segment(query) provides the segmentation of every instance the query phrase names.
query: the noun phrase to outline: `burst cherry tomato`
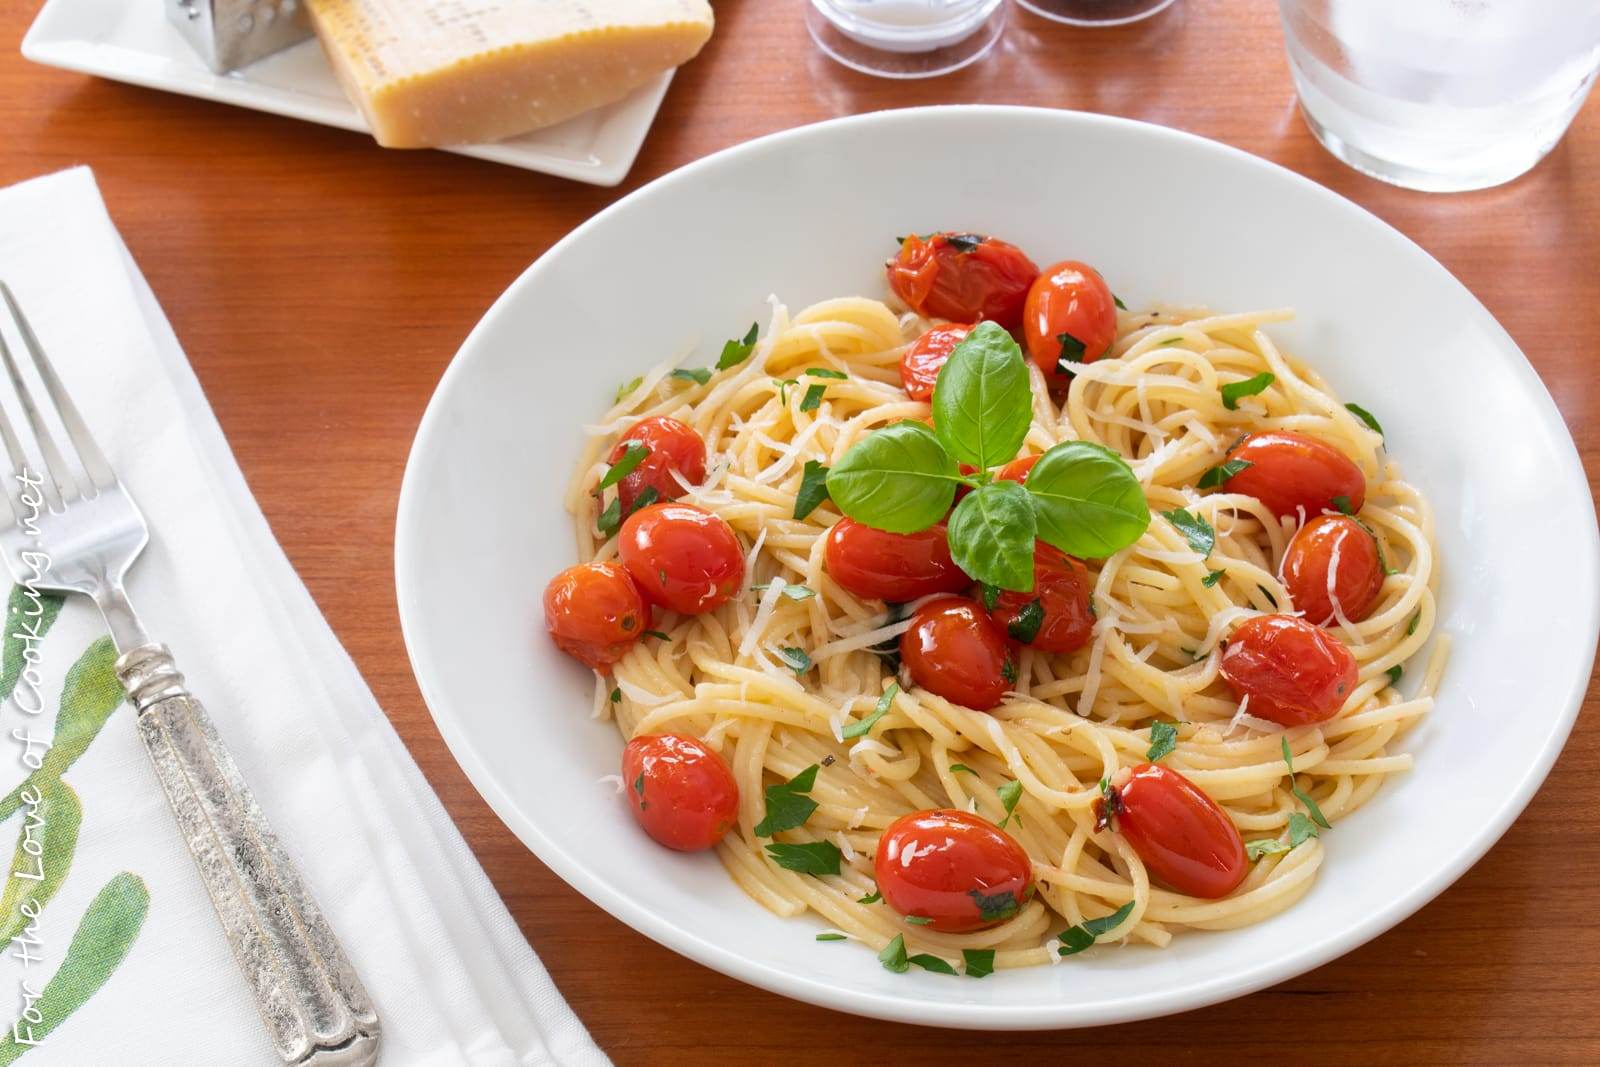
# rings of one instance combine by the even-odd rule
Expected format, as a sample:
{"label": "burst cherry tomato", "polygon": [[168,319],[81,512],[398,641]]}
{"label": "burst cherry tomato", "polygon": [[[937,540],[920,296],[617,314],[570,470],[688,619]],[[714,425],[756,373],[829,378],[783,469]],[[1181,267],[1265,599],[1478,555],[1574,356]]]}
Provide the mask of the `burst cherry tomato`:
{"label": "burst cherry tomato", "polygon": [[1224,482],[1224,491],[1244,494],[1257,498],[1279,517],[1294,516],[1302,506],[1308,519],[1326,510],[1359,511],[1365,502],[1366,480],[1355,463],[1332,445],[1307,435],[1288,431],[1265,431],[1249,434],[1230,450],[1226,459],[1244,461],[1251,464]]}
{"label": "burst cherry tomato", "polygon": [[1025,484],[1032,469],[1043,455],[1033,455],[1015,459],[1001,467],[997,472],[995,476],[997,480],[1007,480]]}
{"label": "burst cherry tomato", "polygon": [[1110,795],[1097,803],[1102,821],[1106,819],[1128,841],[1153,877],[1184,895],[1213,899],[1226,896],[1242,882],[1250,869],[1241,836],[1225,812],[1185,776],[1156,764],[1146,763],[1118,773],[1112,778]]}
{"label": "burst cherry tomato", "polygon": [[928,602],[917,610],[911,627],[901,636],[901,656],[915,683],[952,702],[980,711],[988,710],[999,704],[1015,679],[1015,668],[1005,632],[990,619],[978,602],[962,597],[948,597]]}
{"label": "burst cherry tomato", "polygon": [[1028,292],[1023,317],[1024,334],[1028,351],[1051,385],[1063,386],[1070,381],[1070,375],[1061,373],[1057,368],[1066,347],[1075,355],[1077,345],[1082,347],[1080,362],[1094,362],[1106,352],[1116,338],[1117,318],[1114,298],[1107,284],[1094,269],[1080,262],[1063,261],[1048,268],[1034,280]]}
{"label": "burst cherry tomato", "polygon": [[904,389],[913,400],[931,401],[938,375],[958,343],[974,328],[966,324],[951,323],[932,327],[923,333],[901,356],[900,372]]}
{"label": "burst cherry tomato", "polygon": [[1276,614],[1254,617],[1235,630],[1220,660],[1220,672],[1239,699],[1249,696],[1248,713],[1289,727],[1326,721],[1336,715],[1358,680],[1358,669],[1354,656],[1337,638],[1295,616]]}
{"label": "burst cherry tomato", "polygon": [[619,661],[651,624],[653,613],[626,569],[616,562],[592,562],[567,568],[546,585],[544,607],[547,630],[558,647],[594,670],[602,670]]}
{"label": "burst cherry tomato", "polygon": [[930,919],[926,927],[939,932],[954,933],[976,930],[1010,918],[1027,899],[1032,881],[1031,861],[1021,846],[1005,832],[980,817],[960,810],[940,809],[911,813],[893,822],[880,836],[875,859],[875,876],[885,902],[900,915]]}
{"label": "burst cherry tomato", "polygon": [[691,504],[655,504],[633,513],[623,524],[619,534],[620,559],[648,599],[679,613],[696,614],[712,611],[736,595],[743,581],[744,562],[739,543],[730,526],[719,517]]}
{"label": "burst cherry tomato", "polygon": [[633,738],[625,748],[622,761],[622,775],[630,808],[643,829],[658,843],[683,852],[712,848],[737,821],[739,793],[735,779],[723,759],[695,738],[680,735],[647,735]]}
{"label": "burst cherry tomato", "polygon": [[700,435],[686,424],[668,417],[651,417],[636,423],[619,439],[608,460],[613,465],[622,458],[630,443],[641,443],[650,450],[638,466],[617,483],[622,513],[630,514],[640,494],[648,487],[654,488],[661,502],[677,499],[686,490],[671,473],[674,469],[691,485],[698,485],[705,477],[706,447]]}
{"label": "burst cherry tomato", "polygon": [[[1333,572],[1333,592],[1345,617],[1355,622],[1366,618],[1376,601],[1384,580],[1383,567],[1375,536],[1350,517],[1325,515],[1311,519],[1292,538],[1284,554],[1280,574],[1297,610],[1304,612],[1307,621],[1321,625],[1334,619],[1335,615],[1329,593],[1329,576]],[[1337,557],[1337,569],[1334,573],[1335,553]]]}
{"label": "burst cherry tomato", "polygon": [[855,596],[903,602],[940,592],[959,592],[972,581],[954,564],[947,543],[945,525],[939,524],[914,534],[891,534],[844,517],[828,531],[825,552],[826,567],[833,580]]}
{"label": "burst cherry tomato", "polygon": [[963,322],[992,320],[1010,331],[1019,327],[1028,288],[1038,274],[1038,267],[1019,249],[1006,242],[977,234],[937,233],[924,238],[914,235],[904,238],[898,254],[887,262],[888,281],[893,291],[912,309],[925,316]]}
{"label": "burst cherry tomato", "polygon": [[1081,561],[1042,541],[1036,541],[1034,561],[1035,589],[1031,594],[1005,591],[999,594],[991,618],[1014,637],[1013,624],[1026,625],[1028,621],[1028,606],[1037,599],[1042,610],[1042,618],[1032,639],[1024,643],[1042,650],[1057,653],[1068,653],[1086,645],[1092,632],[1095,619],[1090,611],[1090,591],[1092,584],[1086,567]]}

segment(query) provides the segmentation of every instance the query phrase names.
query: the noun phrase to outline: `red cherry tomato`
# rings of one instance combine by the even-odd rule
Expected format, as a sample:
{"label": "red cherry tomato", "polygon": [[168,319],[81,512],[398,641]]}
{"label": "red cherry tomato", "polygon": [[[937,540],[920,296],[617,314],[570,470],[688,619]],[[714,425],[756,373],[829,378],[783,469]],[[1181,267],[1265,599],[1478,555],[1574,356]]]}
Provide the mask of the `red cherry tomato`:
{"label": "red cherry tomato", "polygon": [[1027,899],[1032,880],[1032,862],[1021,846],[1005,832],[978,816],[960,810],[942,809],[911,813],[893,822],[880,836],[875,859],[875,876],[885,902],[899,914],[929,919],[927,927],[938,932],[956,933],[980,929],[1010,918]]}
{"label": "red cherry tomato", "polygon": [[558,647],[594,670],[603,670],[621,659],[652,622],[652,610],[625,568],[616,562],[590,562],[565,569],[547,585],[543,599],[547,630]]}
{"label": "red cherry tomato", "polygon": [[1000,592],[991,616],[995,623],[1014,636],[1011,626],[1022,621],[1027,607],[1036,599],[1040,601],[1043,617],[1033,638],[1025,643],[1042,650],[1057,653],[1069,653],[1085,645],[1091,636],[1094,620],[1090,607],[1091,580],[1085,564],[1042,541],[1036,541],[1034,562],[1035,585],[1033,593]]}
{"label": "red cherry tomato", "polygon": [[1355,622],[1366,618],[1378,598],[1384,579],[1383,567],[1375,536],[1350,517],[1324,515],[1310,520],[1292,538],[1284,554],[1280,574],[1297,610],[1304,612],[1307,621],[1321,625],[1334,619],[1335,615],[1329,593],[1329,578],[1337,551],[1337,568],[1333,578],[1333,592],[1345,617]]}
{"label": "red cherry tomato", "polygon": [[1064,348],[1063,334],[1082,345],[1081,362],[1091,363],[1103,356],[1117,337],[1117,316],[1114,298],[1107,284],[1093,268],[1077,261],[1063,261],[1048,268],[1034,281],[1028,292],[1023,317],[1024,335],[1029,354],[1053,386],[1064,386],[1071,377],[1057,370]]}
{"label": "red cherry tomato", "polygon": [[1225,812],[1185,776],[1156,764],[1144,763],[1113,778],[1111,797],[1098,803],[1103,819],[1109,814],[1112,826],[1127,840],[1153,877],[1184,895],[1213,899],[1228,895],[1246,878],[1249,866],[1241,836]]}
{"label": "red cherry tomato", "polygon": [[1220,672],[1238,698],[1249,696],[1248,713],[1289,727],[1325,721],[1337,714],[1358,679],[1358,669],[1354,656],[1340,641],[1327,632],[1296,617],[1276,614],[1254,617],[1235,630],[1220,660]]}
{"label": "red cherry tomato", "polygon": [[844,517],[828,531],[824,557],[829,575],[842,587],[857,596],[903,602],[940,592],[955,592],[965,589],[971,581],[952,560],[943,523],[913,534],[891,534]]}
{"label": "red cherry tomato", "polygon": [[1006,242],[977,234],[937,233],[924,238],[914,235],[904,238],[900,250],[886,265],[890,288],[911,308],[924,316],[963,322],[992,320],[1010,331],[1019,327],[1028,288],[1038,274],[1038,267],[1019,249]]}
{"label": "red cherry tomato", "polygon": [[996,474],[996,480],[1007,480],[1025,484],[1032,469],[1043,455],[1033,455],[1015,459],[1001,467]]}
{"label": "red cherry tomato", "polygon": [[622,760],[622,775],[629,806],[640,825],[658,843],[684,852],[712,848],[737,821],[739,793],[733,774],[721,758],[695,738],[678,735],[646,735],[633,738],[625,747]]}
{"label": "red cherry tomato", "polygon": [[655,504],[633,513],[623,524],[619,534],[620,559],[645,595],[656,603],[683,614],[698,614],[712,611],[736,595],[743,581],[744,561],[738,540],[724,519],[690,504]]}
{"label": "red cherry tomato", "polygon": [[974,328],[968,324],[952,323],[934,326],[924,332],[901,356],[900,372],[904,389],[913,400],[931,401],[938,375],[958,343]]}
{"label": "red cherry tomato", "polygon": [[1016,678],[1009,642],[1003,630],[990,619],[978,602],[962,597],[948,597],[928,602],[917,610],[911,627],[901,637],[901,656],[916,684],[952,702],[981,711],[997,706]]}
{"label": "red cherry tomato", "polygon": [[637,441],[651,450],[636,468],[617,482],[622,514],[630,514],[640,494],[649,486],[655,489],[661,502],[677,499],[686,490],[670,472],[675,469],[690,485],[698,485],[705,477],[706,447],[700,435],[686,424],[668,417],[652,417],[640,421],[626,431],[614,447],[608,462],[614,464],[622,458],[629,444]]}
{"label": "red cherry tomato", "polygon": [[1308,520],[1326,510],[1359,511],[1365,502],[1366,480],[1358,466],[1335,447],[1314,437],[1288,431],[1265,431],[1249,434],[1230,450],[1226,459],[1247,461],[1250,465],[1224,482],[1223,491],[1254,496],[1279,517],[1295,516],[1302,507]]}

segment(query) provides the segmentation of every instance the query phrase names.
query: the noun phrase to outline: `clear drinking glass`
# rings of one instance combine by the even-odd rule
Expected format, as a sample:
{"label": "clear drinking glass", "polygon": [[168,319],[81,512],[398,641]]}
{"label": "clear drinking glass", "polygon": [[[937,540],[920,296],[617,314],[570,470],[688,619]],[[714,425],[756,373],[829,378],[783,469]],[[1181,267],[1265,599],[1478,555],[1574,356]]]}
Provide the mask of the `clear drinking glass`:
{"label": "clear drinking glass", "polygon": [[1135,22],[1151,16],[1170,6],[1175,0],[1016,0],[1021,6],[1048,19],[1072,25],[1095,27],[1106,27]]}
{"label": "clear drinking glass", "polygon": [[1527,171],[1558,142],[1589,93],[1600,62],[1600,4],[1589,0],[1279,0],[1290,64],[1305,121],[1323,145],[1339,159],[1379,180],[1424,191],[1455,191],[1484,188],[1507,182]]}
{"label": "clear drinking glass", "polygon": [[894,78],[922,78],[947,73],[969,65],[987,53],[1001,36],[1007,13],[1003,0],[809,0],[805,8],[805,22],[815,42],[826,55],[847,66],[865,73]]}

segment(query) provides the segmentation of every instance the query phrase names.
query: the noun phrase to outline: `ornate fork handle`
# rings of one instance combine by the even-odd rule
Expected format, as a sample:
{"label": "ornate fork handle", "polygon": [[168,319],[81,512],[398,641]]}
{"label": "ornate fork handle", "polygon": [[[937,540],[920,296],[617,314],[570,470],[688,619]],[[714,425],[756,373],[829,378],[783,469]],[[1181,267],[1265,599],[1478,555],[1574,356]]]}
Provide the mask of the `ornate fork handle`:
{"label": "ornate fork handle", "polygon": [[348,1067],[375,1063],[381,1038],[376,1012],[316,903],[288,858],[200,703],[189,694],[166,646],[144,643],[120,656],[115,670],[137,709],[137,726],[238,963],[251,986],[273,1042],[286,1063],[308,1067]]}

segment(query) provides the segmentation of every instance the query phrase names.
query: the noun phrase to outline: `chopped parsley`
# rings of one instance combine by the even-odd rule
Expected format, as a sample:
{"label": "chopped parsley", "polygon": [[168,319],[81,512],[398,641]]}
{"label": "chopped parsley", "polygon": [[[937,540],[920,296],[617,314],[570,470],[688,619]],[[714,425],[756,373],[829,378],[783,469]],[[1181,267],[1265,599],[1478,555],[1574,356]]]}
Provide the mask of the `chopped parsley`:
{"label": "chopped parsley", "polygon": [[787,386],[799,384],[797,379],[786,379],[772,378],[771,383],[780,389],[780,403],[787,405]]}
{"label": "chopped parsley", "polygon": [[829,497],[826,479],[830,469],[817,460],[808,460],[804,465],[800,489],[797,494],[794,515],[795,520],[803,520],[818,506]]}
{"label": "chopped parsley", "polygon": [[1016,898],[1011,891],[1005,890],[992,894],[986,894],[980,889],[975,888],[968,891],[967,895],[973,898],[979,910],[981,920],[986,923],[1001,920],[1009,919],[1016,914],[1020,906]]}
{"label": "chopped parsley", "polygon": [[1287,843],[1274,838],[1265,838],[1246,842],[1245,849],[1247,860],[1253,862],[1265,855],[1285,853],[1292,847]]}
{"label": "chopped parsley", "polygon": [[981,978],[993,974],[994,968],[995,949],[963,949],[962,951],[965,975],[972,978]]}
{"label": "chopped parsley", "polygon": [[962,234],[948,234],[944,236],[945,243],[963,253],[969,253],[976,250],[987,238],[983,235],[968,233]]}
{"label": "chopped parsley", "polygon": [[912,925],[926,925],[932,922],[931,917],[911,915],[908,915],[903,917],[905,922]]}
{"label": "chopped parsley", "polygon": [[778,650],[778,656],[797,676],[802,675],[812,667],[811,659],[804,649],[792,646],[786,646]]}
{"label": "chopped parsley", "polygon": [[1396,686],[1401,678],[1403,673],[1403,669],[1401,665],[1397,664],[1388,669],[1385,673],[1388,677],[1390,686]]}
{"label": "chopped parsley", "polygon": [[700,368],[688,369],[680,368],[672,371],[670,377],[674,379],[693,382],[699,385],[705,385],[711,376],[712,372],[709,368]]}
{"label": "chopped parsley", "polygon": [[1214,488],[1222,486],[1227,481],[1252,465],[1250,461],[1235,459],[1225,462],[1206,471],[1197,482],[1198,488]]}
{"label": "chopped parsley", "polygon": [[1127,307],[1123,301],[1115,294],[1113,294],[1113,301],[1116,307],[1121,310],[1127,310]]}
{"label": "chopped parsley", "polygon": [[1017,667],[1011,658],[1007,656],[1002,665],[1002,675],[1005,682],[1009,685],[1015,684],[1017,680]]}
{"label": "chopped parsley", "polygon": [[1093,946],[1101,936],[1117,928],[1126,920],[1133,910],[1134,902],[1130,901],[1107,916],[1086,920],[1082,923],[1062,931],[1057,937],[1063,944],[1058,950],[1059,955],[1063,957],[1079,953]]}
{"label": "chopped parsley", "polygon": [[1175,724],[1159,721],[1152,724],[1150,731],[1151,741],[1146,754],[1147,761],[1155,764],[1175,749],[1177,742],[1177,730]]}
{"label": "chopped parsley", "polygon": [[1203,557],[1207,557],[1215,546],[1216,536],[1215,530],[1207,520],[1184,509],[1179,508],[1161,512],[1162,516],[1183,535],[1191,548]]}
{"label": "chopped parsley", "polygon": [[842,737],[847,740],[863,736],[888,712],[896,695],[900,691],[897,683],[891,682],[889,688],[882,694],[873,711],[863,718],[845,725],[841,731]]}
{"label": "chopped parsley", "polygon": [[1068,333],[1063,332],[1055,336],[1060,346],[1060,352],[1057,363],[1057,372],[1071,375],[1070,364],[1082,363],[1086,348],[1083,342]]}
{"label": "chopped parsley", "polygon": [[745,361],[753,351],[758,334],[758,324],[754,321],[742,340],[730,340],[725,342],[717,363],[717,370],[723,370]]}
{"label": "chopped parsley", "polygon": [[773,843],[764,846],[770,857],[779,867],[800,873],[816,875],[839,875],[842,853],[836,845],[826,841],[799,844]]}
{"label": "chopped parsley", "polygon": [[878,955],[878,959],[887,970],[896,973],[904,973],[909,970],[909,961],[906,953],[903,934],[897,934]]}
{"label": "chopped parsley", "polygon": [[820,933],[815,936],[815,940],[819,942],[830,942],[847,940],[846,935],[835,933],[828,933]]}
{"label": "chopped parsley", "polygon": [[848,374],[844,372],[829,368],[810,368],[802,372],[804,376],[836,380],[848,380]]}
{"label": "chopped parsley", "polygon": [[670,642],[671,638],[668,634],[657,630],[644,630],[643,636],[653,637],[661,640]]}
{"label": "chopped parsley", "polygon": [[618,387],[615,396],[615,402],[619,403],[626,397],[639,388],[643,380],[642,376],[634,378]]}
{"label": "chopped parsley", "polygon": [[868,905],[879,902],[883,899],[881,893],[876,887],[872,893],[856,900],[856,903],[861,904]]}
{"label": "chopped parsley", "polygon": [[1288,825],[1290,847],[1297,847],[1307,839],[1320,836],[1317,827],[1310,818],[1299,812],[1294,812],[1289,815]]}
{"label": "chopped parsley", "polygon": [[1412,617],[1406,629],[1406,635],[1410,636],[1414,634],[1418,626],[1420,619],[1420,609]]}
{"label": "chopped parsley", "polygon": [[773,837],[776,833],[802,826],[819,805],[807,795],[813,787],[819,769],[816,763],[803,770],[785,783],[767,786],[765,790],[765,816],[753,831],[757,837]]}
{"label": "chopped parsley", "polygon": [[608,538],[614,535],[620,526],[621,522],[621,506],[619,498],[614,497],[597,519],[596,526],[601,535]]}
{"label": "chopped parsley", "polygon": [[929,954],[917,954],[908,958],[908,962],[931,972],[954,976],[958,973],[949,962],[940,957]]}
{"label": "chopped parsley", "polygon": [[982,600],[986,609],[991,612],[995,610],[1001,590],[998,586],[988,583],[980,583]]}
{"label": "chopped parsley", "polygon": [[1343,495],[1338,495],[1331,498],[1331,502],[1334,508],[1343,515],[1350,516],[1354,515],[1354,511],[1350,497]]}
{"label": "chopped parsley", "polygon": [[614,687],[608,696],[611,703],[620,703],[622,696],[620,687]]}
{"label": "chopped parsley", "polygon": [[1275,375],[1270,372],[1263,372],[1241,381],[1222,385],[1219,390],[1225,408],[1229,410],[1237,410],[1239,399],[1259,394],[1275,383]]}
{"label": "chopped parsley", "polygon": [[1203,586],[1208,587],[1214,587],[1225,575],[1225,570],[1211,570],[1202,581]]}
{"label": "chopped parsley", "polygon": [[799,406],[799,410],[803,412],[814,411],[818,408],[826,390],[826,385],[822,382],[809,385]]}
{"label": "chopped parsley", "polygon": [[807,586],[789,583],[780,578],[774,578],[770,582],[758,583],[751,586],[753,592],[764,593],[774,584],[781,587],[781,595],[797,601],[805,600],[815,596],[816,592]]}
{"label": "chopped parsley", "polygon": [[962,763],[954,763],[949,766],[950,773],[960,773],[977,774],[974,770]]}
{"label": "chopped parsley", "polygon": [[1016,616],[1007,624],[1007,631],[1012,638],[1023,644],[1029,644],[1035,639],[1045,618],[1045,612],[1041,600],[1037,597],[1027,603]]}

